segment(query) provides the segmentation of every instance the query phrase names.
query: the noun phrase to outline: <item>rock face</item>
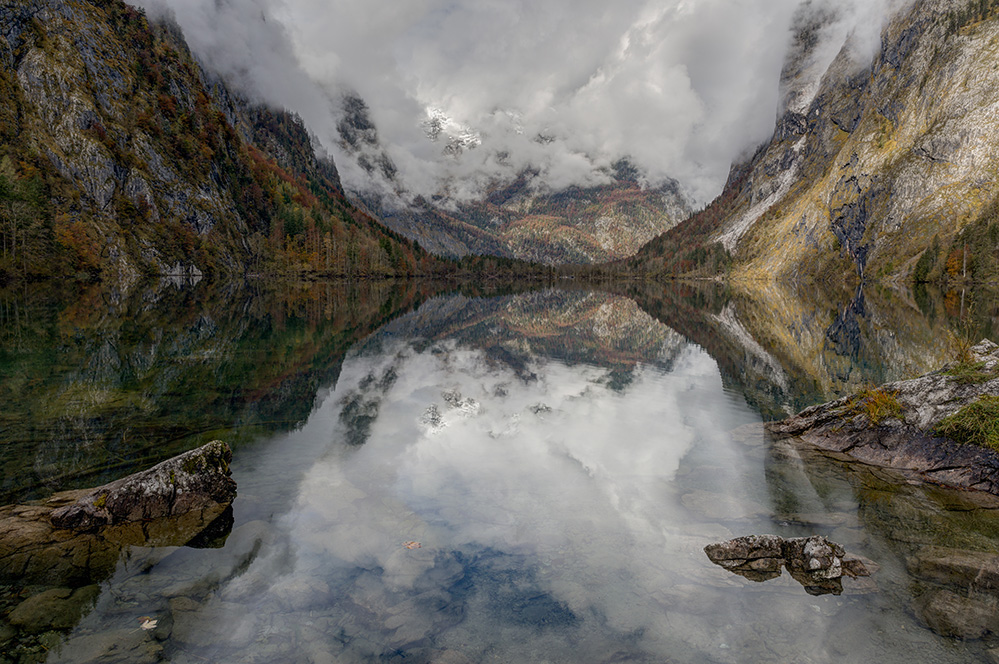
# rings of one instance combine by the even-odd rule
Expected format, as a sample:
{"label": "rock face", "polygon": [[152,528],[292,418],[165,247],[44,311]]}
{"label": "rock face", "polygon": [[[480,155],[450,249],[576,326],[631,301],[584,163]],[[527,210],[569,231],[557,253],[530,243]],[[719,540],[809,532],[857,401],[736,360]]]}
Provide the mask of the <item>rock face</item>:
{"label": "rock face", "polygon": [[842,594],[841,578],[845,575],[853,578],[870,575],[866,565],[859,558],[848,558],[843,547],[820,536],[785,539],[775,535],[752,535],[706,546],[704,551],[712,562],[750,580],[760,582],[780,577],[782,567],[812,595]]}
{"label": "rock face", "polygon": [[223,441],[214,441],[202,447],[167,460],[146,471],[140,472],[98,488],[71,504],[53,511],[51,515],[52,524],[59,528],[86,530],[132,522],[182,516],[191,512],[222,512],[236,497],[236,485],[229,468],[232,454],[230,449]]}
{"label": "rock face", "polygon": [[[963,0],[922,0],[896,3],[877,42],[860,45],[832,4],[822,11],[812,3],[801,3],[781,81],[782,100],[773,134],[748,161],[736,165],[721,197],[720,214],[696,216],[671,233],[687,239],[680,252],[717,243],[730,252],[735,264],[728,273],[737,280],[791,282],[926,279],[946,274],[951,278],[994,279],[997,267],[986,238],[994,218],[999,187],[995,164],[999,162],[999,80],[990,72],[999,44],[999,9]],[[647,270],[654,270],[671,253],[652,246],[639,255]],[[967,249],[967,262],[947,264],[950,257]]]}
{"label": "rock face", "polygon": [[[966,11],[970,3],[959,0],[925,0],[901,5],[882,31],[880,46],[873,58],[861,54],[846,34],[839,55],[814,67],[820,59],[806,49],[792,52],[798,61],[785,66],[783,85],[786,101],[772,140],[754,156],[744,190],[741,212],[728,220],[718,237],[754,277],[812,277],[852,269],[859,276],[903,277],[912,273],[921,254],[939,237],[941,265],[952,248],[964,245],[958,239],[963,229],[979,221],[999,192],[993,171],[999,152],[999,115],[995,114],[999,81],[989,74],[983,56],[995,54],[999,23],[993,9],[981,21],[979,11],[965,13],[969,20],[949,18],[952,12]],[[831,15],[822,29],[830,29]]]}
{"label": "rock face", "polygon": [[[961,488],[980,490],[999,495],[999,453],[991,449],[957,442],[935,434],[934,429],[942,420],[983,397],[999,395],[999,345],[984,341],[971,349],[972,362],[962,365],[973,369],[972,381],[960,375],[959,366],[952,365],[915,379],[886,384],[866,396],[856,395],[806,409],[791,418],[766,425],[769,432],[780,438],[796,438],[821,449],[843,454],[865,463],[898,470],[913,478]],[[865,402],[873,398],[886,398],[897,405],[897,409],[874,422]]]}

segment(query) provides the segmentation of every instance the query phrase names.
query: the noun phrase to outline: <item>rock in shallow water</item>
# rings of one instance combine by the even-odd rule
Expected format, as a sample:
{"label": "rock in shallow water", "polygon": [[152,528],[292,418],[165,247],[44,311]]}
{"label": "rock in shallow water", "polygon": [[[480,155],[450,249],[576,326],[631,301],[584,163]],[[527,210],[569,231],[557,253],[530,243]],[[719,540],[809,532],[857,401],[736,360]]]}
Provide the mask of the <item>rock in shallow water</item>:
{"label": "rock in shallow water", "polygon": [[971,591],[989,593],[999,597],[999,554],[932,546],[927,546],[918,550],[908,561],[908,568],[910,573],[922,579],[964,591]]}
{"label": "rock in shallow water", "polygon": [[951,365],[918,378],[886,384],[876,389],[808,408],[783,421],[767,423],[766,428],[773,437],[795,441],[874,466],[893,469],[912,479],[963,489],[974,489],[992,494],[991,507],[998,506],[994,496],[999,496],[999,451],[956,441],[939,434],[937,428],[941,421],[982,398],[999,396],[999,346],[986,340],[970,349],[974,362],[970,365]]}
{"label": "rock in shallow water", "polygon": [[101,590],[98,585],[92,585],[74,590],[67,588],[57,588],[44,591],[21,602],[7,617],[10,624],[31,632],[42,632],[48,630],[61,630],[71,628],[95,600]]}
{"label": "rock in shallow water", "polygon": [[820,536],[787,539],[774,535],[753,535],[708,545],[703,549],[712,562],[748,579],[760,582],[779,577],[783,566],[811,594],[842,594],[841,578],[845,575],[852,577],[869,576],[870,572],[864,562],[857,558],[847,558],[844,548]]}
{"label": "rock in shallow water", "polygon": [[228,505],[235,499],[236,487],[229,466],[232,455],[230,448],[223,441],[214,441],[202,447],[169,459],[144,472],[137,473],[98,488],[71,504],[52,511],[51,520],[56,527],[80,530],[91,530],[104,526],[171,517]]}
{"label": "rock in shallow water", "polygon": [[[228,462],[232,454],[224,443],[218,441],[167,461],[153,468],[93,490],[70,491],[57,494],[40,504],[0,506],[0,581],[72,587],[100,581],[114,571],[121,550],[130,545],[149,546],[216,545],[223,540],[231,526],[231,517],[223,522],[235,494],[235,483],[229,475]],[[212,542],[198,541],[197,536],[213,525],[220,525],[221,532],[212,529]]]}
{"label": "rock in shallow water", "polygon": [[917,616],[931,629],[939,635],[970,639],[978,639],[999,627],[999,616],[995,607],[981,601],[958,595],[952,591],[941,589],[932,592],[918,599],[915,605]]}

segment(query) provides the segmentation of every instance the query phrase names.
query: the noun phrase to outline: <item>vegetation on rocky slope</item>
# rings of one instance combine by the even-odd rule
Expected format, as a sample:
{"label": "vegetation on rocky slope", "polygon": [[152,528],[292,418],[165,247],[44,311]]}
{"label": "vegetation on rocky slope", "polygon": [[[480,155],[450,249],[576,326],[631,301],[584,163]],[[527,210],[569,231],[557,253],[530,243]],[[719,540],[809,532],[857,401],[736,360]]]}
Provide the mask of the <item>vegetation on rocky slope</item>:
{"label": "vegetation on rocky slope", "polygon": [[39,277],[69,274],[112,274],[131,280],[144,273],[275,272],[353,276],[419,274],[441,269],[437,261],[415,244],[384,228],[345,200],[334,165],[316,157],[312,140],[297,116],[248,104],[200,69],[173,25],[149,23],[141,12],[117,0],[50,0],[0,5],[0,21],[10,28],[0,43],[0,175],[0,277]]}
{"label": "vegetation on rocky slope", "polygon": [[986,395],[940,421],[933,430],[936,434],[950,438],[960,443],[977,445],[999,451],[999,397]]}
{"label": "vegetation on rocky slope", "polygon": [[633,260],[621,262],[616,268],[629,274],[672,277],[729,275],[739,281],[850,282],[863,281],[935,283],[951,289],[965,283],[999,281],[999,191],[994,177],[999,131],[994,110],[999,91],[990,66],[999,47],[999,3],[989,0],[938,0],[907,4],[892,17],[882,34],[881,47],[871,61],[859,61],[849,44],[820,72],[811,67],[816,40],[806,38],[831,18],[801,13],[798,38],[782,76],[783,107],[773,137],[739,168],[718,200],[701,213],[644,246]]}

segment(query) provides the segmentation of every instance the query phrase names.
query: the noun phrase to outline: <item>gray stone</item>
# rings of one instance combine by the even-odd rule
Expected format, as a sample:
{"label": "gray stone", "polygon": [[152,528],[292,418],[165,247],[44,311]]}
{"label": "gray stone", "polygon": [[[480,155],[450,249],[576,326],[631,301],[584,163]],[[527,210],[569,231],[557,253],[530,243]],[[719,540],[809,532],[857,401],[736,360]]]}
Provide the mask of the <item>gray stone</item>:
{"label": "gray stone", "polygon": [[105,526],[179,516],[188,513],[228,506],[235,498],[236,488],[230,472],[231,450],[223,441],[214,441],[202,447],[167,460],[150,469],[100,487],[73,503],[52,512],[51,519],[55,527],[90,530]]}
{"label": "gray stone", "polygon": [[732,539],[726,542],[715,543],[705,547],[705,552],[711,561],[726,567],[730,567],[732,563],[744,564],[754,559],[783,559],[784,538],[774,535],[754,535]]}
{"label": "gray stone", "polygon": [[780,576],[782,567],[811,594],[841,594],[843,590],[840,580],[844,575],[855,578],[869,576],[870,572],[862,559],[854,557],[848,558],[844,549],[839,545],[820,536],[787,539],[774,535],[753,535],[708,545],[703,549],[712,562],[736,574],[757,582],[766,581]]}
{"label": "gray stone", "polygon": [[843,576],[842,560],[845,555],[843,548],[821,536],[787,539],[784,543],[784,555],[789,572],[807,574],[817,580],[829,580],[839,578]]}

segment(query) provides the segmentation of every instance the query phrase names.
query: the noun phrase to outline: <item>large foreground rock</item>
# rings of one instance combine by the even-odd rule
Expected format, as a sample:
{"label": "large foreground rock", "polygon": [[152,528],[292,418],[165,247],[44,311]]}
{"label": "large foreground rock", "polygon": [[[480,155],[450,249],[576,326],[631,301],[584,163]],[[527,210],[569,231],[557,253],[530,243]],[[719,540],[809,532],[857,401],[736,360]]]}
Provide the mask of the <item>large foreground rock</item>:
{"label": "large foreground rock", "polygon": [[908,572],[918,578],[948,587],[963,593],[981,593],[994,595],[999,602],[999,553],[973,551],[935,546],[925,546],[918,550],[907,561]]}
{"label": "large foreground rock", "polygon": [[223,441],[214,441],[202,447],[169,459],[146,471],[134,474],[96,489],[71,504],[53,511],[51,515],[52,524],[57,527],[81,530],[91,530],[101,527],[180,516],[193,512],[221,511],[235,499],[236,485],[229,468],[232,454],[230,449]]}
{"label": "large foreground rock", "polygon": [[0,581],[18,581],[70,587],[100,581],[113,571],[122,549],[130,545],[155,546],[213,546],[223,541],[231,526],[231,504],[237,490],[228,470],[231,452],[225,443],[217,441],[164,462],[151,469],[95,489],[63,492],[37,504],[0,506]]}
{"label": "large foreground rock", "polygon": [[934,434],[933,429],[941,420],[984,396],[999,396],[999,345],[984,340],[971,349],[973,361],[979,364],[983,380],[976,382],[963,381],[948,373],[948,367],[915,379],[887,384],[878,389],[895,397],[901,408],[901,415],[873,423],[856,405],[857,396],[846,397],[807,409],[785,420],[768,424],[767,429],[775,437],[801,440],[820,449],[843,454],[868,464],[897,470],[912,478],[964,489],[975,489],[999,495],[999,453],[990,449],[956,442]]}
{"label": "large foreground rock", "polygon": [[999,633],[999,554],[987,551],[975,551],[936,546],[924,546],[908,559],[908,572],[920,580],[926,589],[913,603],[914,612],[923,623],[940,635],[968,639],[978,639],[989,633]]}
{"label": "large foreground rock", "polygon": [[939,589],[931,592],[917,599],[914,604],[917,617],[938,635],[966,639],[977,639],[999,628],[999,616],[994,605],[958,594],[946,589]]}

